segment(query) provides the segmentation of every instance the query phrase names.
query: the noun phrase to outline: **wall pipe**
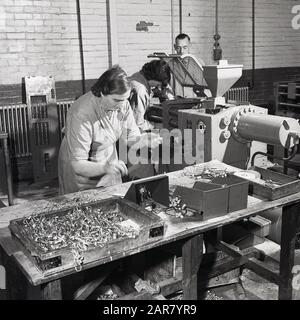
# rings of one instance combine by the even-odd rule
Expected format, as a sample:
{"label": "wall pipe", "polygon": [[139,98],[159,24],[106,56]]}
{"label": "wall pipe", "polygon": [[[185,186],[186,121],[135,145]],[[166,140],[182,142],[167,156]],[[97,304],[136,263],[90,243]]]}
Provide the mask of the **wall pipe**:
{"label": "wall pipe", "polygon": [[183,21],[182,6],[182,0],[179,0],[179,28],[180,32],[178,33],[182,33],[183,31]]}
{"label": "wall pipe", "polygon": [[82,32],[81,19],[80,0],[76,0],[76,4],[77,20],[78,27],[79,43],[80,56],[81,70],[81,75],[82,89],[82,93],[84,94],[86,90],[85,85],[85,73],[84,60],[83,43]]}
{"label": "wall pipe", "polygon": [[174,31],[174,0],[171,0],[171,43],[172,53],[174,53],[175,52],[174,45],[173,46],[175,38]]}
{"label": "wall pipe", "polygon": [[109,60],[110,67],[113,65],[118,64],[119,60],[118,40],[117,21],[117,15],[116,0],[107,0],[107,11],[109,23],[108,24],[108,44],[110,48],[110,62]]}
{"label": "wall pipe", "polygon": [[250,88],[254,88],[255,82],[255,54],[256,56],[255,48],[256,50],[255,43],[255,35],[256,37],[255,30],[255,0],[252,0],[252,75],[251,84]]}
{"label": "wall pipe", "polygon": [[219,33],[218,30],[218,6],[219,8],[218,4],[218,0],[216,0],[215,11],[215,34],[217,35]]}

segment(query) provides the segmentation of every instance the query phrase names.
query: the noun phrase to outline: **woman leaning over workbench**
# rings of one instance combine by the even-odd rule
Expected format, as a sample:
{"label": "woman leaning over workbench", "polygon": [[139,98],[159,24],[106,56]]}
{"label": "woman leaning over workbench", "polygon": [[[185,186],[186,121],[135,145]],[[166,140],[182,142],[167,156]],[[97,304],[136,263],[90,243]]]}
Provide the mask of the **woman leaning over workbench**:
{"label": "woman leaning over workbench", "polygon": [[65,135],[60,148],[58,164],[59,184],[59,190],[60,194],[70,193],[86,189],[117,184],[122,182],[121,176],[127,175],[127,168],[124,162],[119,160],[116,148],[116,143],[120,138],[128,145],[137,149],[144,146],[155,148],[161,143],[161,138],[157,135],[153,133],[147,133],[141,134],[139,129],[136,124],[128,99],[131,89],[127,76],[124,70],[118,66],[114,66],[102,74],[90,91],[79,98],[68,111],[65,130]]}

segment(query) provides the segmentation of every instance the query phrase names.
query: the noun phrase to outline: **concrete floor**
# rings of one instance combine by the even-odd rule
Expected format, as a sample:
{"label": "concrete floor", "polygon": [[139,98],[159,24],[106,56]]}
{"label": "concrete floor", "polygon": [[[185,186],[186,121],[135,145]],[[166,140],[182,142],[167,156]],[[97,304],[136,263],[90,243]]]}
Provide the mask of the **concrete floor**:
{"label": "concrete floor", "polygon": [[[271,283],[257,275],[250,270],[244,269],[239,278],[239,282],[234,284],[219,286],[221,287],[210,288],[206,296],[206,300],[276,300],[278,296],[278,288],[275,284]],[[58,185],[56,180],[49,183],[38,183],[22,182],[15,186],[15,204],[21,204],[30,201],[48,198],[58,195]],[[278,258],[279,252],[275,252],[279,246],[270,242],[272,249],[272,254],[273,258],[266,261],[271,265],[275,265]],[[296,257],[295,264],[300,264],[300,250],[296,250]],[[7,197],[4,193],[0,194],[0,198],[7,206]],[[182,297],[180,293],[178,295],[173,297],[172,299],[179,299]],[[296,298],[300,299],[300,296],[297,291]]]}

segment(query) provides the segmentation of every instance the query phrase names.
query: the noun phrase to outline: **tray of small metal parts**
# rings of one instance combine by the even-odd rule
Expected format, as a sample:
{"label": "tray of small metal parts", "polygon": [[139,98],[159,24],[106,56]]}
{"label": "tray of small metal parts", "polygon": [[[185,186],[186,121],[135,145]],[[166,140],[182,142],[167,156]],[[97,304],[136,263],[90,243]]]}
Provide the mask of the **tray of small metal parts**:
{"label": "tray of small metal parts", "polygon": [[112,198],[78,206],[71,209],[48,212],[41,213],[20,219],[12,220],[9,226],[12,236],[18,240],[24,249],[24,253],[29,257],[36,267],[46,275],[56,272],[57,268],[71,268],[75,267],[76,271],[80,271],[84,264],[91,262],[138,247],[146,243],[157,240],[163,237],[164,233],[164,222],[154,214],[127,200],[117,197]]}
{"label": "tray of small metal parts", "polygon": [[261,197],[265,198],[269,200],[275,200],[295,193],[300,192],[300,180],[281,173],[276,172],[272,170],[258,167],[250,168],[260,173],[261,177],[256,179],[250,180],[249,183],[249,193],[253,195],[257,195]]}

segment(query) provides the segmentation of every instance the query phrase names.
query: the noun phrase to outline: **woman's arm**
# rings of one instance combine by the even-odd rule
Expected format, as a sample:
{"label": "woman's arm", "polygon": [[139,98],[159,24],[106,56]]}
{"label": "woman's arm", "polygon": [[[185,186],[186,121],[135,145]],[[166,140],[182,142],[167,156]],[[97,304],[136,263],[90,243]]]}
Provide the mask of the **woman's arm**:
{"label": "woman's arm", "polygon": [[92,162],[87,160],[73,160],[72,162],[71,160],[71,165],[76,174],[89,178],[100,176],[101,176],[107,173],[108,168],[108,164],[104,165],[100,164],[96,162]]}
{"label": "woman's arm", "polygon": [[127,168],[123,161],[118,161],[110,163],[108,162],[105,164],[100,164],[96,162],[93,162],[85,160],[79,160],[75,161],[71,161],[71,164],[76,174],[87,178],[100,177],[106,174],[110,174],[119,173],[122,175],[126,175],[127,173]]}

